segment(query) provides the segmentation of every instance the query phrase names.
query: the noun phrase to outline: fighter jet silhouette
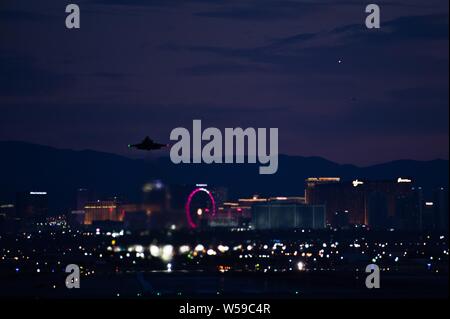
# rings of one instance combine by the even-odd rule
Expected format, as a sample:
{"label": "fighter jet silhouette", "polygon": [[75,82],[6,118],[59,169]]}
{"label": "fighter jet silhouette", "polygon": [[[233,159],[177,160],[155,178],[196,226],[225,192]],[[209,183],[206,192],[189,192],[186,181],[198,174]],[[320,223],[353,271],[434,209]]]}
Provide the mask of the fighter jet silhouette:
{"label": "fighter jet silhouette", "polygon": [[156,143],[151,139],[147,136],[141,143],[137,144],[130,144],[129,143],[128,148],[135,148],[141,150],[145,150],[149,151],[154,150],[158,150],[162,148],[170,146],[167,144],[162,144]]}

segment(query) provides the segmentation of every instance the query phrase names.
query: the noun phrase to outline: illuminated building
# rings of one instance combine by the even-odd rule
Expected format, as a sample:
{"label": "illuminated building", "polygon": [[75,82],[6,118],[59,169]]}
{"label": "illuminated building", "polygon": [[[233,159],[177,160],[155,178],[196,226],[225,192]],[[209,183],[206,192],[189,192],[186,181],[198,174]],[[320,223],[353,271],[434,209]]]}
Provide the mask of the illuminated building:
{"label": "illuminated building", "polygon": [[251,206],[242,206],[235,202],[224,202],[222,206],[218,208],[217,213],[208,217],[208,227],[248,227],[251,219]]}
{"label": "illuminated building", "polygon": [[247,227],[251,224],[253,208],[257,205],[264,204],[282,203],[283,204],[298,204],[300,205],[305,204],[305,197],[288,197],[282,196],[263,198],[255,195],[250,198],[241,198],[236,202],[224,202],[218,209],[216,215],[208,215],[208,226],[213,227]]}
{"label": "illuminated building", "polygon": [[155,205],[160,206],[164,209],[168,207],[169,203],[168,202],[168,189],[165,184],[163,184],[161,180],[156,180],[145,184],[142,189],[143,195],[143,203],[146,205],[153,206]]}
{"label": "illuminated building", "polygon": [[341,179],[338,177],[311,177],[306,179],[307,186],[308,188],[313,187],[317,185],[326,184],[339,183]]}
{"label": "illuminated building", "polygon": [[251,198],[242,198],[238,200],[238,204],[241,206],[251,207],[253,205],[259,203],[264,203],[268,201],[268,199],[266,198],[260,198],[259,195],[255,195]]}
{"label": "illuminated building", "polygon": [[[179,225],[184,222],[183,214],[184,210],[184,199],[187,195],[186,187],[170,186],[164,183],[160,180],[155,180],[145,184],[142,189],[143,201],[142,206],[138,207],[136,211],[145,211],[149,218],[149,222],[148,226],[151,228],[162,228],[169,227],[173,224]],[[125,209],[126,212],[132,212],[128,209]]]}
{"label": "illuminated building", "polygon": [[281,201],[285,203],[292,203],[305,204],[305,197],[295,196],[285,197],[287,196],[279,196],[264,198],[258,196],[260,195],[255,195],[251,198],[242,198],[238,200],[239,206],[243,207],[248,206],[246,207],[250,207],[255,204],[268,202],[277,201]]}
{"label": "illuminated building", "polygon": [[84,208],[85,213],[84,224],[87,225],[92,225],[94,222],[103,221],[101,222],[108,221],[118,222],[123,220],[123,214],[119,211],[117,203],[114,201],[97,201],[95,202],[87,203]]}
{"label": "illuminated building", "polygon": [[236,210],[230,209],[226,211],[220,211],[214,216],[209,217],[208,220],[208,226],[211,227],[237,227],[241,225],[239,213]]}
{"label": "illuminated building", "polygon": [[166,195],[161,196],[162,202],[157,200],[153,201],[146,201],[146,203],[140,204],[121,204],[118,209],[119,209],[123,217],[124,227],[131,230],[142,230],[150,228],[163,228],[169,226],[172,221],[169,217],[171,216],[165,205],[165,201]]}
{"label": "illuminated building", "polygon": [[354,187],[352,182],[341,182],[339,178],[308,178],[306,181],[305,198],[307,204],[314,205],[326,205],[326,222],[332,225],[336,216],[345,212],[350,224],[362,224],[366,223],[364,195],[361,186]]}
{"label": "illuminated building", "polygon": [[256,230],[273,229],[309,228],[310,229],[321,229],[325,228],[325,205],[308,205],[300,203],[294,203],[281,200],[273,200],[265,203],[261,203],[253,205],[252,210],[252,225]]}
{"label": "illuminated building", "polygon": [[371,181],[360,179],[356,179],[352,181],[342,181],[338,178],[310,178],[306,180],[306,186],[305,195],[307,204],[325,204],[327,210],[326,215],[327,223],[333,225],[337,215],[341,215],[345,212],[349,224],[363,224],[371,226],[384,228],[391,224],[403,226],[405,222],[402,218],[409,219],[414,218],[418,219],[419,212],[408,211],[403,213],[403,217],[398,212],[400,207],[399,202],[410,207],[419,207],[412,202],[418,199],[414,195],[410,179],[401,178],[391,181]]}

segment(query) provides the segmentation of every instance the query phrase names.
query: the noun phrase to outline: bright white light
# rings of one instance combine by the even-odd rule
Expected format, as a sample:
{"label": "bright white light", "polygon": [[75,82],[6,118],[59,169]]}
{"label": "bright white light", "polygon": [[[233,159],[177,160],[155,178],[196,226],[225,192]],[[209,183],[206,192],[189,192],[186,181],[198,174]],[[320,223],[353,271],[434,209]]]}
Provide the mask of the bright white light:
{"label": "bright white light", "polygon": [[201,208],[200,207],[197,211],[197,215],[200,216],[204,213],[203,212]]}
{"label": "bright white light", "polygon": [[212,249],[208,249],[207,254],[207,255],[212,256],[216,255],[217,254],[216,251],[215,251]]}
{"label": "bright white light", "polygon": [[359,187],[357,186],[362,185],[365,183],[361,181],[360,181],[357,179],[352,182],[352,183],[354,187]]}
{"label": "bright white light", "polygon": [[303,271],[304,269],[304,263],[302,262],[298,262],[297,265],[297,267],[299,271]]}
{"label": "bright white light", "polygon": [[136,245],[134,248],[135,252],[140,253],[142,253],[144,250],[143,246],[139,245]]}
{"label": "bright white light", "polygon": [[167,271],[170,272],[172,271],[172,265],[173,264],[169,263],[167,265]]}
{"label": "bright white light", "polygon": [[162,250],[162,252],[161,259],[165,261],[170,261],[172,259],[173,255],[173,246],[171,245],[165,245]]}
{"label": "bright white light", "polygon": [[247,248],[248,251],[250,251],[254,248],[253,247],[252,245],[248,245]]}
{"label": "bright white light", "polygon": [[182,254],[188,253],[190,249],[191,248],[187,245],[182,245],[181,247],[180,245],[179,252]]}
{"label": "bright white light", "polygon": [[150,248],[150,253],[152,257],[159,257],[160,255],[160,249],[159,247],[155,245],[151,245]]}
{"label": "bright white light", "polygon": [[228,251],[229,249],[229,247],[228,246],[220,245],[219,244],[218,249],[221,253],[224,253]]}
{"label": "bright white light", "polygon": [[195,251],[200,252],[198,251],[203,251],[205,249],[203,245],[202,244],[198,244],[195,248]]}

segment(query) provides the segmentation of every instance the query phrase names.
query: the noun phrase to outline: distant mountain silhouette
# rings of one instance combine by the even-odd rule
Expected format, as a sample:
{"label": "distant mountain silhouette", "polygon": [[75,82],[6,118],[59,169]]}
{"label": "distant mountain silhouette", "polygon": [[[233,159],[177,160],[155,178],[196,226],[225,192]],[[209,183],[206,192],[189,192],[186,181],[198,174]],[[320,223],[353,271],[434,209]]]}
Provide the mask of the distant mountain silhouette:
{"label": "distant mountain silhouette", "polygon": [[202,164],[174,165],[168,157],[155,160],[141,159],[132,159],[112,154],[94,151],[77,151],[61,149],[21,142],[0,142],[0,201],[13,200],[15,192],[23,190],[45,190],[49,192],[53,209],[63,210],[72,208],[75,203],[75,192],[77,188],[84,187],[94,190],[101,196],[121,196],[129,200],[140,200],[142,184],[154,179],[160,179],[169,184],[183,184],[206,183],[213,185],[228,187],[231,197],[248,196],[257,193],[264,195],[303,195],[305,178],[313,176],[338,176],[344,179],[395,179],[399,177],[411,177],[417,185],[429,189],[448,186],[449,174],[449,164],[447,160],[420,161],[402,160],[366,167],[338,164],[319,157],[280,156],[278,173],[271,175],[258,175],[259,164],[216,164],[210,165]]}

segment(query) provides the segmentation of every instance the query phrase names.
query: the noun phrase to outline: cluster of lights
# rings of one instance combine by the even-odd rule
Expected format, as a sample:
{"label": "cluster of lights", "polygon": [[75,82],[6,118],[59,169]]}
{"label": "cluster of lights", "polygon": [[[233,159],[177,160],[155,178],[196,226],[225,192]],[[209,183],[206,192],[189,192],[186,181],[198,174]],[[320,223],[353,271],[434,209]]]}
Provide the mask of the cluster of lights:
{"label": "cluster of lights", "polygon": [[[120,259],[120,268],[135,265],[146,265],[159,259],[164,266],[158,270],[170,272],[181,269],[187,265],[194,269],[201,269],[203,260],[208,263],[216,263],[217,270],[222,272],[243,270],[267,272],[333,270],[352,259],[355,254],[367,261],[377,263],[383,271],[394,271],[406,265],[409,259],[418,258],[424,259],[423,268],[431,272],[438,272],[443,262],[448,261],[449,250],[446,235],[434,236],[430,235],[406,241],[396,240],[386,240],[370,241],[362,235],[348,240],[324,240],[316,239],[285,241],[267,241],[251,240],[223,242],[213,245],[205,242],[184,244],[175,247],[170,244],[155,244],[147,245],[132,243],[124,244],[128,237],[117,239],[125,235],[124,231],[116,232],[103,232],[97,228],[94,232],[73,230],[61,226],[61,230],[53,229],[42,234],[24,232],[16,235],[16,243],[24,243],[23,248],[13,248],[0,245],[0,263],[8,264],[12,272],[19,274],[24,272],[43,273],[54,272],[62,268],[68,258],[75,256],[83,261],[112,258]],[[57,246],[55,253],[59,258],[55,261],[49,262],[42,259],[42,251],[34,247],[30,250],[30,240],[34,243],[51,240],[60,241],[62,236],[80,243],[77,248]],[[225,260],[229,261],[234,256],[236,261],[241,260],[238,267],[224,264]],[[84,276],[91,276],[95,274],[94,270],[85,267],[82,272]],[[109,245],[104,244],[104,238],[107,238]],[[153,265],[158,265],[158,260]]]}

